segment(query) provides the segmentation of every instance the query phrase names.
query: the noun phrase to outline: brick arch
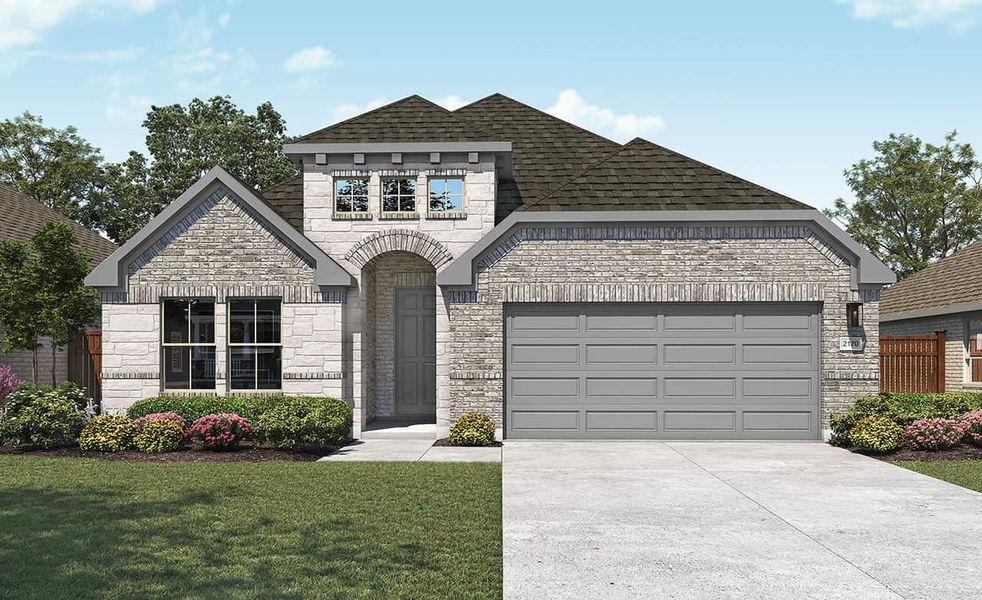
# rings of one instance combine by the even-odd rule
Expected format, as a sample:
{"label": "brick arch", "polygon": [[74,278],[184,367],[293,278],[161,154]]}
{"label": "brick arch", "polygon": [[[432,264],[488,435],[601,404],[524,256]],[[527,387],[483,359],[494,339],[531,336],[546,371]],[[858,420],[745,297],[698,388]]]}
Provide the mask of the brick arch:
{"label": "brick arch", "polygon": [[425,233],[413,230],[393,229],[374,233],[361,240],[345,255],[345,259],[357,266],[362,268],[375,258],[388,252],[399,251],[409,252],[420,256],[430,262],[435,268],[439,268],[453,259],[452,255],[444,245]]}

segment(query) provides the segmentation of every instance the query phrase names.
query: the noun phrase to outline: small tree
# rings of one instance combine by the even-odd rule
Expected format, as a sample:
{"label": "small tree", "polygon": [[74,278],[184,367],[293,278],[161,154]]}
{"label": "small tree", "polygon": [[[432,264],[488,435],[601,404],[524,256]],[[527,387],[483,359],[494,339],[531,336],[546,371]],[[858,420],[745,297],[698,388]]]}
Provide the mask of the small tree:
{"label": "small tree", "polygon": [[75,333],[98,318],[99,305],[96,292],[84,286],[83,280],[89,269],[89,260],[85,253],[76,249],[73,230],[66,223],[53,222],[45,225],[32,237],[29,246],[18,242],[5,242],[0,245],[0,325],[4,330],[3,346],[5,351],[28,350],[32,352],[33,382],[38,382],[38,352],[41,337],[51,337],[52,364],[51,383],[56,384],[57,347],[66,345]]}

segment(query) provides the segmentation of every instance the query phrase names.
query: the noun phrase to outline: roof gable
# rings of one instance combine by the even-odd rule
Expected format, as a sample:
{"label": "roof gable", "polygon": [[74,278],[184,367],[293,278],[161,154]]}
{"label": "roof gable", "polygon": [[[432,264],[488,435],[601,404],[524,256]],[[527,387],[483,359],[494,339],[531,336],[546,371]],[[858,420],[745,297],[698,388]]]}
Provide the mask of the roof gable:
{"label": "roof gable", "polygon": [[978,241],[904,279],[893,286],[884,290],[881,297],[880,310],[883,315],[909,315],[911,319],[918,313],[946,314],[944,312],[961,312],[965,306],[974,305],[973,310],[978,310],[982,304],[982,278],[978,277],[982,269],[982,241]]}

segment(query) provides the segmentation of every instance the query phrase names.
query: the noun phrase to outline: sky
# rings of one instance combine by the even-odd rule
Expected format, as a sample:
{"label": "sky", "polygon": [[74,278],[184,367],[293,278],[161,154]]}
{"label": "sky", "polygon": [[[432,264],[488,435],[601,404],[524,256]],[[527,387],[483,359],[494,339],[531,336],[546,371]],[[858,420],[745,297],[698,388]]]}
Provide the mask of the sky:
{"label": "sky", "polygon": [[247,111],[268,100],[285,117],[290,135],[301,134],[415,93],[452,108],[498,91],[621,142],[639,136],[818,207],[829,207],[837,197],[852,199],[842,171],[872,153],[871,144],[893,132],[905,132],[938,143],[949,130],[982,149],[982,79],[977,76],[982,50],[982,0],[845,0],[577,2],[550,3],[525,1],[392,3],[216,0],[0,0],[0,120],[30,111],[56,127],[73,125],[111,161],[144,147],[142,121],[149,106],[186,103],[192,98],[226,95]]}

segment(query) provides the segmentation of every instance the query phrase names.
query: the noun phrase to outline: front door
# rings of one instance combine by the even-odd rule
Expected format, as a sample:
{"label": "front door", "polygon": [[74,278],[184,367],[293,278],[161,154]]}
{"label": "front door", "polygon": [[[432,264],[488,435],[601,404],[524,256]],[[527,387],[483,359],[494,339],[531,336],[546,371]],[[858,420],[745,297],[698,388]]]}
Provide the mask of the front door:
{"label": "front door", "polygon": [[435,364],[436,352],[436,328],[435,287],[396,288],[395,310],[396,314],[395,351],[396,392],[395,405],[397,415],[417,415],[430,414],[435,416],[436,386]]}

